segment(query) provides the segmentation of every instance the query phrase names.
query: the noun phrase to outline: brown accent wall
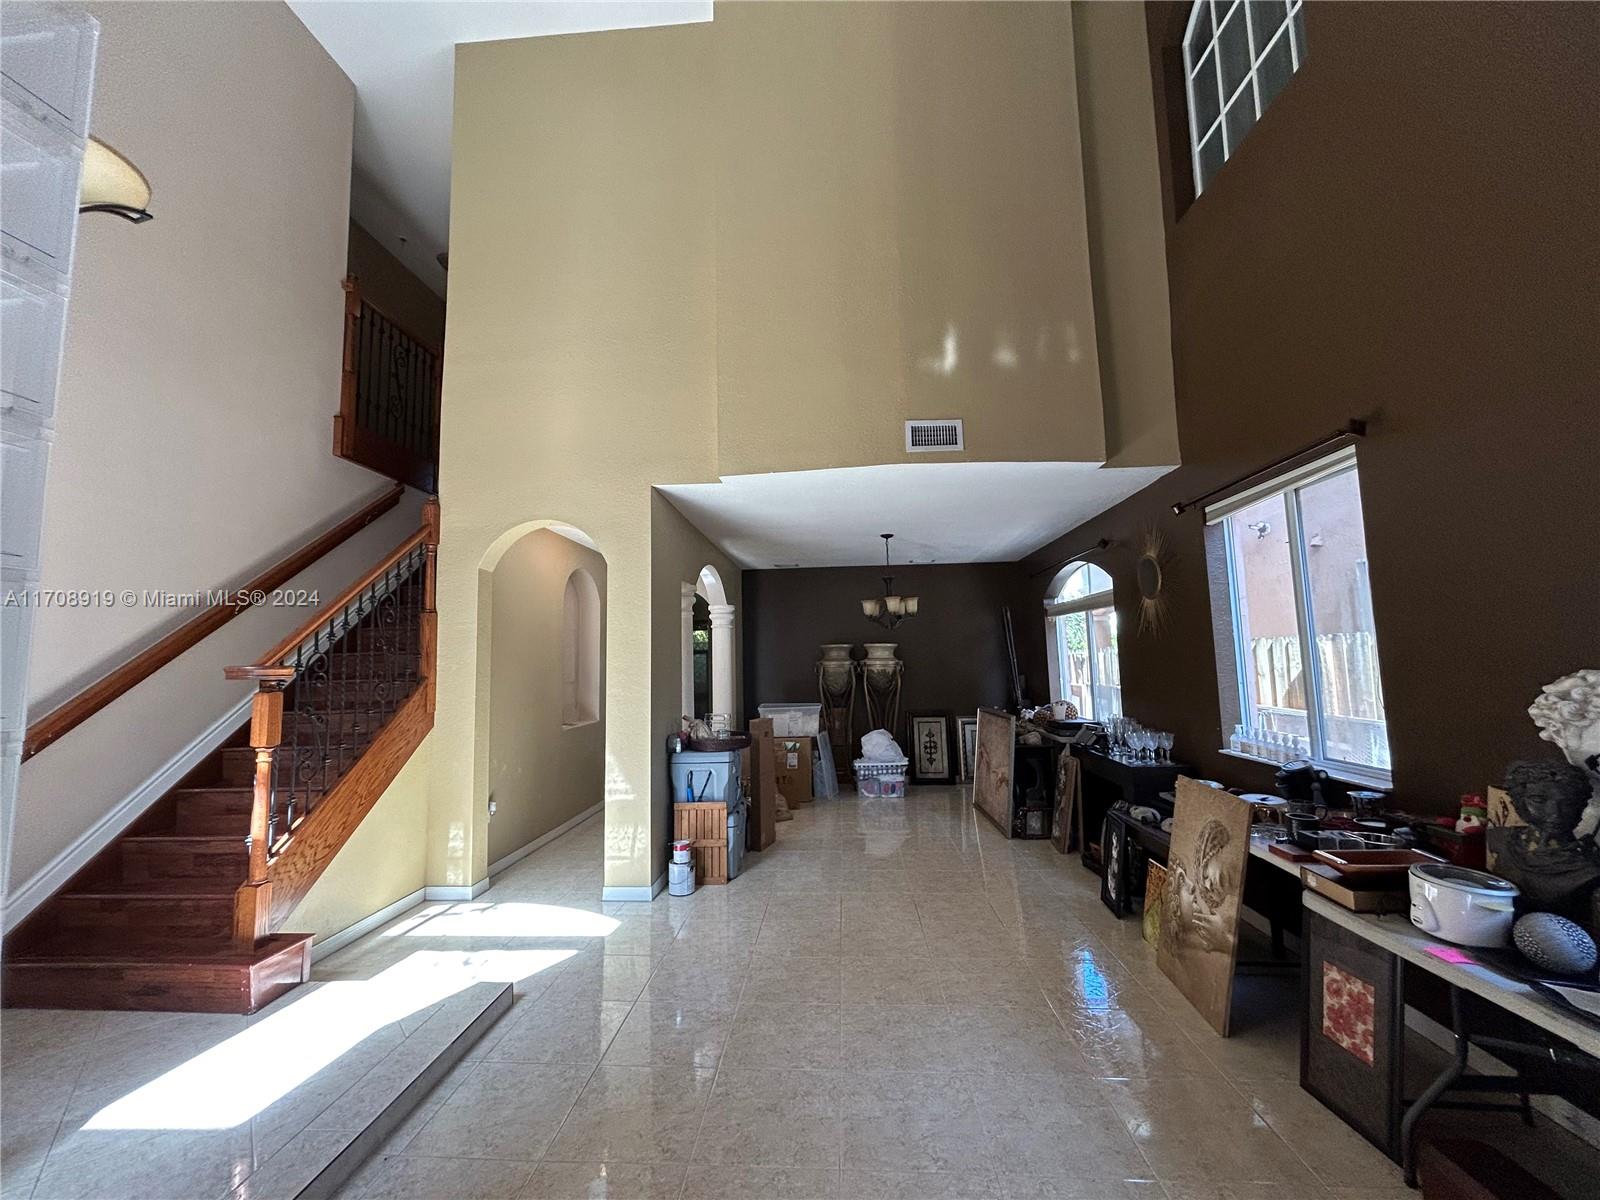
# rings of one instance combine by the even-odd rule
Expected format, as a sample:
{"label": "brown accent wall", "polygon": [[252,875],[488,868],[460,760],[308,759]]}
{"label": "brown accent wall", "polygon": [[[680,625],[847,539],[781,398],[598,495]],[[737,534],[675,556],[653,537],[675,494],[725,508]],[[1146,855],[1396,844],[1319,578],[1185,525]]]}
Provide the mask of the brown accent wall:
{"label": "brown accent wall", "polygon": [[[1600,662],[1600,498],[1597,494],[1600,246],[1595,204],[1600,118],[1591,72],[1600,50],[1600,10],[1590,5],[1307,4],[1308,60],[1202,197],[1189,203],[1184,144],[1164,145],[1174,360],[1182,468],[1033,556],[1025,571],[1105,536],[1116,543],[1098,559],[1113,574],[1123,631],[1121,669],[1128,710],[1142,721],[1177,731],[1179,751],[1212,777],[1259,787],[1271,772],[1215,753],[1221,738],[1201,514],[1174,517],[1169,507],[1269,461],[1361,414],[1373,420],[1358,457],[1396,785],[1405,804],[1439,811],[1500,777],[1509,759],[1548,756],[1524,710],[1545,681]],[[1171,621],[1163,635],[1138,634],[1133,564],[1139,532],[1156,526],[1177,555],[1168,570]],[[1184,97],[1162,87],[1189,5],[1148,5],[1160,138],[1182,129]],[[1029,675],[1044,670],[1043,628],[1026,623]]]}
{"label": "brown accent wall", "polygon": [[[815,669],[820,643],[851,642],[859,659],[863,642],[898,642],[898,655],[906,664],[903,711],[971,715],[981,705],[1011,705],[1001,608],[1015,601],[1016,567],[1012,564],[960,564],[895,568],[895,591],[919,596],[920,614],[890,632],[861,616],[860,599],[882,594],[882,569],[865,567],[745,571],[743,576],[744,692],[752,716],[760,703],[818,699]],[[858,706],[857,737],[865,731],[863,710]],[[1041,667],[1035,692],[1047,690]]]}
{"label": "brown accent wall", "polygon": [[446,302],[415,275],[375,237],[352,220],[349,227],[348,273],[358,278],[364,296],[413,334],[440,348],[444,344]]}

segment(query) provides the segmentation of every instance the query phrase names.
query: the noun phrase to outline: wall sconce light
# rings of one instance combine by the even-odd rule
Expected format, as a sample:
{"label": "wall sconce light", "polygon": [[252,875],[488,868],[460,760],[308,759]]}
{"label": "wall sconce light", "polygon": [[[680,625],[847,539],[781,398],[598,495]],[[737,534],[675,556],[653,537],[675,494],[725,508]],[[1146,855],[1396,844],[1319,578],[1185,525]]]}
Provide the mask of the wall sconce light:
{"label": "wall sconce light", "polygon": [[141,171],[125,157],[100,139],[91,136],[87,143],[80,186],[79,213],[100,212],[112,213],[136,224],[150,220],[153,214],[147,210],[151,197],[151,186]]}

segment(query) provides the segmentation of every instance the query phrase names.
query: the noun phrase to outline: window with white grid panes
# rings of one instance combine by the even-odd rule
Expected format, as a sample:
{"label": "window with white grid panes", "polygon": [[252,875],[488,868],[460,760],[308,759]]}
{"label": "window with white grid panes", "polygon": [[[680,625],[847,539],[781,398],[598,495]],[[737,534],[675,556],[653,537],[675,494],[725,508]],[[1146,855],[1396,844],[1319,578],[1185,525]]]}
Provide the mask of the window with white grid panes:
{"label": "window with white grid panes", "polygon": [[1307,57],[1302,0],[1195,0],[1183,43],[1190,131],[1191,158],[1197,195],[1202,193]]}

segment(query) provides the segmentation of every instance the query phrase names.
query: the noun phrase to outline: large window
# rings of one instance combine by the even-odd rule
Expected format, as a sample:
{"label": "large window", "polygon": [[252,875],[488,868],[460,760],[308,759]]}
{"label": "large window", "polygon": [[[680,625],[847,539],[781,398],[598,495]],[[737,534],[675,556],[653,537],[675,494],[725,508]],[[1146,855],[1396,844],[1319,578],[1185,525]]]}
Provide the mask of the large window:
{"label": "large window", "polygon": [[1237,664],[1237,696],[1223,695],[1223,713],[1241,727],[1244,752],[1268,758],[1310,758],[1349,778],[1387,784],[1390,759],[1355,456],[1347,450],[1207,510],[1207,519],[1225,548],[1228,608],[1224,625]]}
{"label": "large window", "polygon": [[1184,38],[1184,57],[1196,195],[1204,191],[1225,161],[1230,158],[1266,109],[1306,58],[1306,43],[1301,0],[1196,0]]}
{"label": "large window", "polygon": [[1089,563],[1073,564],[1058,575],[1046,600],[1047,644],[1051,673],[1052,699],[1072,702],[1083,718],[1103,721],[1122,712],[1120,678],[1117,655],[1117,619],[1113,602],[1111,578],[1100,568]]}

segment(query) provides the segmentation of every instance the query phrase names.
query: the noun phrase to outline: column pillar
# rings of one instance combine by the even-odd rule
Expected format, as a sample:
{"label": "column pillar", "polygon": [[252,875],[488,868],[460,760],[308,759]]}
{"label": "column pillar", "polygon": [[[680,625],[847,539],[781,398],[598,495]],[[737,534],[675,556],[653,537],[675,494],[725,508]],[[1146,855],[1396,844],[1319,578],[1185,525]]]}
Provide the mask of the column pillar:
{"label": "column pillar", "polygon": [[735,610],[734,606],[725,604],[710,604],[709,608],[711,627],[711,694],[712,711],[729,715],[731,720],[734,716],[735,674],[733,626]]}
{"label": "column pillar", "polygon": [[696,718],[701,715],[694,711],[693,652],[693,613],[696,596],[694,583],[682,583],[681,588],[681,632],[680,636],[681,656],[681,714]]}

